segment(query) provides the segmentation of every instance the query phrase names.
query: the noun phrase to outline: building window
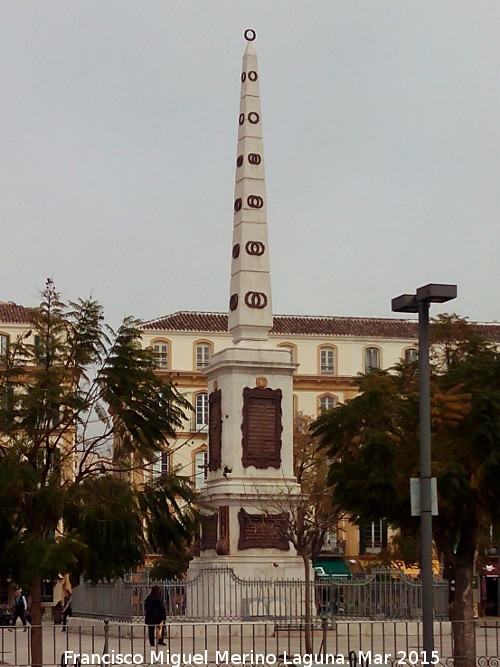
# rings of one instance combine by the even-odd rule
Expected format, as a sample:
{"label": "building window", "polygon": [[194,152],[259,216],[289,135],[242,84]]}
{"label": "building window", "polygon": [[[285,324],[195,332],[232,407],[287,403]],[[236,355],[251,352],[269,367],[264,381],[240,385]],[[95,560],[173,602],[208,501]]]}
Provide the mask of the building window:
{"label": "building window", "polygon": [[160,370],[167,370],[169,367],[169,343],[166,341],[160,341],[162,340],[153,342],[152,346],[155,363],[156,368]]}
{"label": "building window", "polygon": [[160,452],[155,460],[152,465],[152,475],[153,479],[159,478],[168,474],[170,469],[169,460],[169,452]]}
{"label": "building window", "polygon": [[365,374],[368,374],[380,368],[380,350],[374,347],[370,347],[365,349]]}
{"label": "building window", "polygon": [[339,531],[338,526],[336,526],[326,531],[324,539],[323,546],[321,550],[323,552],[329,552],[334,555],[341,555],[345,554],[346,542],[345,540],[339,539]]}
{"label": "building window", "polygon": [[335,348],[325,346],[320,348],[319,353],[319,358],[320,374],[328,374],[332,375],[335,371]]}
{"label": "building window", "polygon": [[325,394],[318,398],[318,409],[320,414],[332,410],[336,406],[337,400],[335,396],[329,394]]}
{"label": "building window", "polygon": [[333,552],[337,547],[337,532],[336,527],[325,532],[324,540],[322,550],[324,552]]}
{"label": "building window", "polygon": [[294,344],[288,343],[279,343],[277,347],[288,350],[290,354],[290,361],[295,362],[296,362],[297,358],[297,354],[296,347]]}
{"label": "building window", "polygon": [[0,334],[0,362],[6,358],[8,352],[9,344],[9,336],[5,334]]}
{"label": "building window", "polygon": [[196,369],[199,370],[204,368],[208,366],[210,362],[210,358],[212,353],[212,345],[207,342],[196,343],[195,349],[196,359]]}
{"label": "building window", "polygon": [[195,398],[195,430],[198,431],[202,430],[206,430],[208,425],[208,406],[209,406],[207,393],[198,393]]}
{"label": "building window", "polygon": [[360,554],[377,554],[381,552],[383,548],[387,548],[387,525],[385,520],[379,520],[360,525]]}
{"label": "building window", "polygon": [[194,477],[195,489],[198,490],[202,488],[205,484],[207,476],[208,462],[208,454],[206,450],[200,450],[195,452],[194,459]]}
{"label": "building window", "polygon": [[417,361],[418,357],[418,350],[415,348],[409,348],[404,351],[404,359],[405,363],[412,363]]}

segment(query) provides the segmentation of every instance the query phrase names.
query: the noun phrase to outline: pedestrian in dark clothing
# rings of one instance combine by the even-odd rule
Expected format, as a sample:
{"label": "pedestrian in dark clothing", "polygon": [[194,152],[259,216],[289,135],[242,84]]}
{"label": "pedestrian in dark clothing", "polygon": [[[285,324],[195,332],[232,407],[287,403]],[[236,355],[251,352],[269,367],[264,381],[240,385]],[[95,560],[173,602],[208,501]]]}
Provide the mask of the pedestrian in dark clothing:
{"label": "pedestrian in dark clothing", "polygon": [[12,624],[14,627],[19,617],[24,627],[24,631],[27,630],[26,626],[27,622],[26,618],[27,604],[26,597],[22,593],[21,589],[17,588],[15,592],[14,604]]}
{"label": "pedestrian in dark clothing", "polygon": [[70,591],[63,589],[64,595],[62,606],[62,632],[66,631],[67,621],[68,617],[72,616],[72,609],[71,605],[72,601],[72,595]]}
{"label": "pedestrian in dark clothing", "polygon": [[159,586],[153,586],[150,594],[146,597],[144,605],[145,609],[145,623],[148,627],[148,636],[150,646],[155,646],[155,636],[158,626],[162,625],[162,630],[159,638],[158,645],[165,645],[164,638],[164,623],[166,619],[166,613]]}

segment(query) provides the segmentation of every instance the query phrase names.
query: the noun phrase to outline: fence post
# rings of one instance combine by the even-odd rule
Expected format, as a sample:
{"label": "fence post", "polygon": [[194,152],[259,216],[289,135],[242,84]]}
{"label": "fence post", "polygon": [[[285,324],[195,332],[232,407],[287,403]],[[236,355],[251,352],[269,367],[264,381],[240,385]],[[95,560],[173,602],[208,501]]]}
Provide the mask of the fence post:
{"label": "fence post", "polygon": [[322,614],[321,618],[322,634],[322,654],[325,658],[325,663],[326,665],[327,645],[327,624],[328,620],[326,614]]}
{"label": "fence post", "polygon": [[103,654],[106,655],[109,653],[109,621],[107,618],[104,622],[104,641]]}

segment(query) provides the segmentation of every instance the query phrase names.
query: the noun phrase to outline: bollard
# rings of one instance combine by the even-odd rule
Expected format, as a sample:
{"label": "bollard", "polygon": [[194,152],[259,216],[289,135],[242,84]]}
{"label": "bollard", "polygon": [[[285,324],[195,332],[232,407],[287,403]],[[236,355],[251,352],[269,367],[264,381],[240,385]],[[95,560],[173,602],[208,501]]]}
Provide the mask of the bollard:
{"label": "bollard", "polygon": [[109,653],[109,620],[106,619],[104,622],[104,641],[103,654],[106,655]]}

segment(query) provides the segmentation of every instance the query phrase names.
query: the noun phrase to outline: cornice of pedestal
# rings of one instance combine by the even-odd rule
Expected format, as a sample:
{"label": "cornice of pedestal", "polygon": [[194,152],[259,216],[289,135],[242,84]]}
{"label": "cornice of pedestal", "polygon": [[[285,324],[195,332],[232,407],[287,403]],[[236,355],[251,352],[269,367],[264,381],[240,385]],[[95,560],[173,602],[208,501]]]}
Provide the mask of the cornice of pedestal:
{"label": "cornice of pedestal", "polygon": [[210,365],[205,372],[208,378],[223,371],[254,373],[293,374],[300,365],[295,362],[290,361],[290,356],[287,350],[276,348],[261,349],[257,350],[254,348],[243,349],[235,346],[221,351],[212,357]]}

